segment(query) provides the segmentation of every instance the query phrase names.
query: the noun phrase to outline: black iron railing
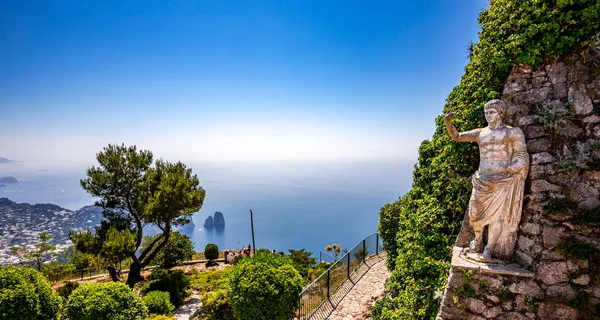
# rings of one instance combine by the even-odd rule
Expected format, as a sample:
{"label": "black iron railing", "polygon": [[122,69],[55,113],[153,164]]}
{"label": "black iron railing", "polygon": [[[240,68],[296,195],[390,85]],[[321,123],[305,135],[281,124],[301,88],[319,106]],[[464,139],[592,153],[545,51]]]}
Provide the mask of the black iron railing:
{"label": "black iron railing", "polygon": [[343,255],[336,261],[324,272],[302,291],[299,297],[296,319],[300,320],[317,319],[326,319],[359,279],[360,280],[373,264],[382,260],[379,254],[382,250],[382,244],[378,234],[372,234],[364,239]]}

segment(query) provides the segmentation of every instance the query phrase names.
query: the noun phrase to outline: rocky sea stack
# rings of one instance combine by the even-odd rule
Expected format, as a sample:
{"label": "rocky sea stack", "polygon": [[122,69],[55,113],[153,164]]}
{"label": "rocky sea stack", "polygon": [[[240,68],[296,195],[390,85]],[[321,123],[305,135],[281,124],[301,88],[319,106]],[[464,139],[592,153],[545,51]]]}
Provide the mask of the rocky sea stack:
{"label": "rocky sea stack", "polygon": [[214,226],[218,228],[222,228],[225,226],[225,222],[224,217],[222,213],[217,211],[214,215]]}
{"label": "rocky sea stack", "polygon": [[205,229],[212,229],[213,227],[219,229],[223,229],[225,225],[225,222],[224,217],[222,213],[217,211],[214,215],[214,219],[212,216],[209,216],[205,219],[204,226]]}
{"label": "rocky sea stack", "polygon": [[205,221],[204,224],[204,228],[207,229],[212,229],[214,226],[214,222],[212,216],[208,216]]}

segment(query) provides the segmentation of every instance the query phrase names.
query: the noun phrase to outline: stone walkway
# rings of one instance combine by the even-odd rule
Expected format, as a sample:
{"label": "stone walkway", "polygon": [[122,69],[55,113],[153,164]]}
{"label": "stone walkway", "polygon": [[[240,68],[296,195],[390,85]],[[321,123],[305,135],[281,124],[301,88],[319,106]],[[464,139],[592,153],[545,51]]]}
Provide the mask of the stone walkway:
{"label": "stone walkway", "polygon": [[383,294],[385,284],[390,277],[390,273],[387,269],[386,264],[387,259],[383,259],[373,265],[348,293],[328,318],[330,320],[346,320],[369,319],[370,312],[368,308],[374,304],[375,300]]}
{"label": "stone walkway", "polygon": [[200,297],[197,292],[193,292],[190,299],[182,306],[174,312],[175,320],[188,320],[196,316],[198,312],[202,305],[201,300],[200,302]]}

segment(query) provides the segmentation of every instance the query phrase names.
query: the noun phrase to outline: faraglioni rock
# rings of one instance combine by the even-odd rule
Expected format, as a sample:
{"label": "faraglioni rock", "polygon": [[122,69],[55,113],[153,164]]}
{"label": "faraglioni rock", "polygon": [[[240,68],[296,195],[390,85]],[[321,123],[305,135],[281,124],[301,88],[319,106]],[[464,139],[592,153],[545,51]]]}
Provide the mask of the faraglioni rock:
{"label": "faraglioni rock", "polygon": [[205,221],[204,224],[204,228],[211,229],[214,227],[214,221],[212,216],[208,216]]}
{"label": "faraglioni rock", "polygon": [[214,226],[217,227],[223,227],[225,226],[225,222],[223,214],[221,212],[217,211],[214,215]]}
{"label": "faraglioni rock", "polygon": [[6,184],[7,183],[18,183],[18,180],[15,178],[11,176],[6,176],[4,177],[0,177],[0,183]]}

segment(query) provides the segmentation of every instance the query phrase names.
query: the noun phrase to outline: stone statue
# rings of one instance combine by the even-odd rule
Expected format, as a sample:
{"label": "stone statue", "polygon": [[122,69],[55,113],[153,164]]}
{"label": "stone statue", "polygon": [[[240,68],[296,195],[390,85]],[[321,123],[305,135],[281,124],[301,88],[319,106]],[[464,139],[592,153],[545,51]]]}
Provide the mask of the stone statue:
{"label": "stone statue", "polygon": [[[452,139],[458,142],[475,142],[479,145],[480,153],[480,162],[479,167],[472,177],[473,188],[468,209],[469,221],[475,232],[475,239],[470,243],[469,250],[473,259],[486,262],[491,261],[493,257],[505,261],[511,258],[517,238],[517,230],[521,217],[524,194],[524,185],[529,167],[529,156],[526,149],[525,137],[521,129],[504,125],[502,118],[506,108],[503,101],[495,99],[484,104],[485,119],[489,123],[487,127],[459,133],[451,122],[454,118],[453,111],[448,112],[445,116],[445,122],[447,130]],[[483,231],[488,226],[487,243],[484,250]]]}

